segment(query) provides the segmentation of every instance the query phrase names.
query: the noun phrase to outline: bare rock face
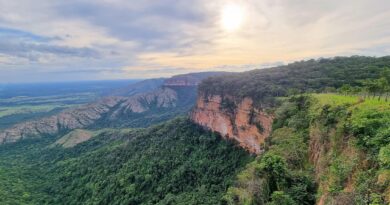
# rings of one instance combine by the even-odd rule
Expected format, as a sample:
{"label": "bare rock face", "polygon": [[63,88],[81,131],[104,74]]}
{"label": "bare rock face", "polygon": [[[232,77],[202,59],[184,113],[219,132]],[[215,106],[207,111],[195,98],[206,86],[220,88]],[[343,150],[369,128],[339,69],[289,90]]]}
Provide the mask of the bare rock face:
{"label": "bare rock face", "polygon": [[[258,154],[262,152],[262,145],[267,137],[270,135],[273,117],[260,110],[256,109],[253,105],[253,101],[249,98],[245,98],[241,102],[233,104],[233,97],[222,97],[218,95],[209,96],[201,95],[198,98],[197,103],[191,115],[191,119],[196,123],[206,128],[219,133],[224,137],[233,139],[239,142],[239,145],[251,152]],[[232,103],[223,102],[227,100]]]}

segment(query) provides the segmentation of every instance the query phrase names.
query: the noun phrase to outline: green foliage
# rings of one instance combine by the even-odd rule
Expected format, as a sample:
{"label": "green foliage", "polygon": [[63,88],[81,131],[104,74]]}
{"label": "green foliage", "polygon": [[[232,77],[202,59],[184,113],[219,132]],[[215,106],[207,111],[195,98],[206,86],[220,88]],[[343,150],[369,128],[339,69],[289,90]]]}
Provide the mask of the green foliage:
{"label": "green foliage", "polygon": [[274,119],[273,128],[275,130],[285,126],[290,127],[296,130],[305,131],[305,128],[308,128],[310,120],[309,121],[307,112],[310,105],[310,97],[305,95],[298,96],[294,96],[288,99],[275,111],[276,117],[275,121]]}
{"label": "green foliage", "polygon": [[315,196],[316,188],[317,188],[315,183],[313,179],[312,173],[308,171],[303,171],[300,170],[296,171],[291,171],[289,180],[290,186],[286,191],[297,204],[303,205],[307,205],[314,204],[316,200]]}
{"label": "green foliage", "polygon": [[223,202],[230,205],[238,205],[265,204],[269,199],[270,192],[268,182],[266,178],[259,177],[257,165],[259,164],[257,160],[248,164],[244,170],[238,174],[235,185],[230,187],[223,198]]}
{"label": "green foliage", "polygon": [[0,188],[1,204],[8,204],[173,204],[218,204],[227,188],[231,185],[233,178],[243,166],[252,160],[249,154],[232,142],[221,139],[218,135],[203,130],[186,119],[180,118],[163,124],[146,129],[139,129],[126,132],[109,131],[103,132],[98,136],[72,148],[64,149],[60,147],[48,148],[54,142],[48,138],[41,139],[46,141],[24,141],[3,147],[0,153]]}
{"label": "green foliage", "polygon": [[305,158],[307,155],[307,145],[304,141],[304,138],[299,135],[300,134],[295,133],[293,129],[287,127],[283,127],[275,130],[272,135],[271,141],[272,149],[268,152],[281,156],[285,159],[288,164],[289,168],[304,168],[305,162]]}
{"label": "green foliage", "polygon": [[390,143],[390,110],[383,111],[370,109],[362,110],[352,117],[350,124],[350,128],[352,133],[358,138],[359,145],[375,154],[377,153],[381,147]]}
{"label": "green foliage", "polygon": [[346,84],[345,84],[339,88],[339,92],[345,95],[349,94],[350,92],[351,94],[352,88],[350,85]]}
{"label": "green foliage", "polygon": [[282,191],[275,191],[271,196],[271,202],[266,204],[269,205],[296,205],[296,204],[292,198],[287,194],[286,194]]}
{"label": "green foliage", "polygon": [[390,169],[390,144],[389,144],[385,146],[383,146],[380,150],[379,154],[378,158],[379,156],[379,161],[382,167],[386,169]]}
{"label": "green foliage", "polygon": [[281,190],[282,188],[286,186],[286,179],[288,175],[288,171],[287,164],[284,158],[280,157],[282,156],[275,155],[271,153],[267,153],[262,156],[257,168],[259,172],[259,175],[266,175],[269,180],[268,182],[271,190]]}
{"label": "green foliage", "polygon": [[348,159],[347,157],[343,156],[339,156],[334,159],[333,159],[329,168],[330,172],[329,171],[329,175],[333,177],[329,179],[328,183],[330,184],[329,191],[331,193],[336,193],[341,192],[344,188],[345,182],[351,173],[354,167],[353,159]]}

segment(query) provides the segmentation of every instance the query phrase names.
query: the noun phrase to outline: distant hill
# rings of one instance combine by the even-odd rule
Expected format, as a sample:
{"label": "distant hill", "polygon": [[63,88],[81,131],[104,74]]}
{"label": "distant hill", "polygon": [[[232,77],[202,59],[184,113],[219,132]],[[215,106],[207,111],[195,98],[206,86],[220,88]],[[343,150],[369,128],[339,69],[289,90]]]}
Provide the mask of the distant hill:
{"label": "distant hill", "polygon": [[228,74],[228,72],[201,72],[199,73],[192,73],[177,75],[173,76],[169,78],[159,78],[143,80],[139,82],[131,84],[128,86],[117,89],[110,92],[106,93],[106,96],[131,96],[136,94],[148,92],[153,91],[163,86],[171,87],[184,86],[197,86],[205,79],[212,76],[218,76]]}
{"label": "distant hill", "polygon": [[[69,132],[71,130],[83,128],[91,128],[96,129],[108,127],[146,127],[152,124],[164,121],[186,113],[192,108],[196,100],[197,92],[197,85],[204,79],[211,76],[224,74],[219,72],[208,72],[206,73],[192,73],[183,75],[175,76],[169,79],[160,78],[141,81],[118,90],[108,96],[89,104],[78,107],[65,110],[55,115],[14,125],[14,126],[0,133],[0,143],[14,142],[21,139],[51,135],[51,136]],[[192,79],[190,83],[186,83],[182,79]],[[184,82],[175,84],[171,82]]]}
{"label": "distant hill", "polygon": [[164,83],[165,86],[195,86],[199,85],[202,81],[203,80],[209,77],[214,76],[219,76],[228,74],[228,72],[202,72],[198,73],[193,73],[187,74],[177,75],[165,80]]}
{"label": "distant hill", "polygon": [[143,80],[139,82],[132,84],[128,85],[128,86],[113,90],[110,92],[105,93],[106,96],[131,96],[137,94],[151,91],[156,89],[160,87],[164,84],[165,78],[158,78],[154,79],[151,79]]}

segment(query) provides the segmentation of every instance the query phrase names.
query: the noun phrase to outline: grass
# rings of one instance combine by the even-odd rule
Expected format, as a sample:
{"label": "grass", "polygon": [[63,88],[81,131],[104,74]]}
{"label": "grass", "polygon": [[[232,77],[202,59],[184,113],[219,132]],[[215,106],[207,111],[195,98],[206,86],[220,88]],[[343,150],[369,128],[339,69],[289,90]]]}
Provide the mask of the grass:
{"label": "grass", "polygon": [[370,98],[366,98],[364,99],[360,96],[347,96],[335,94],[313,94],[313,96],[317,99],[318,105],[313,107],[319,108],[317,107],[321,107],[326,104],[334,106],[341,105],[346,105],[351,110],[362,110],[360,111],[375,109],[375,110],[388,112],[390,109],[390,102],[386,102],[384,98],[381,98],[379,101],[376,97],[375,99]]}

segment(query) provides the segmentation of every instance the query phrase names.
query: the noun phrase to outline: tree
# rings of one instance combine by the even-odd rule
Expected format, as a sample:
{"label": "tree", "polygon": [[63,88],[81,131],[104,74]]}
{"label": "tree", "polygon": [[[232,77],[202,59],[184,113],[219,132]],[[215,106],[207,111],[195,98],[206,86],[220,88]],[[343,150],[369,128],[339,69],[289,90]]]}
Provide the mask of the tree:
{"label": "tree", "polygon": [[294,96],[299,94],[300,92],[298,89],[294,88],[289,88],[287,92],[288,94],[288,96]]}
{"label": "tree", "polygon": [[350,92],[351,94],[352,87],[350,85],[346,84],[343,85],[343,86],[339,88],[339,92],[345,95],[349,94]]}
{"label": "tree", "polygon": [[368,93],[368,95],[372,94],[374,98],[380,89],[380,87],[378,81],[379,80],[374,80],[368,79],[370,80],[363,80],[362,82],[365,88],[365,89]]}
{"label": "tree", "polygon": [[388,98],[388,95],[390,91],[390,68],[388,67],[386,67],[384,71],[381,74],[381,79],[383,92],[387,94],[386,95],[385,99],[387,102]]}
{"label": "tree", "polygon": [[286,194],[282,191],[274,191],[271,197],[271,202],[269,203],[266,204],[268,205],[296,205],[296,204],[292,198],[287,194]]}
{"label": "tree", "polygon": [[[380,98],[383,94],[388,92],[389,88],[389,83],[385,77],[380,77],[382,78],[378,79],[376,83],[378,84],[378,90],[379,94],[378,101]],[[386,96],[386,102],[387,100],[387,94]]]}
{"label": "tree", "polygon": [[357,86],[353,87],[351,89],[351,94],[356,95],[357,95],[362,92],[362,88]]}
{"label": "tree", "polygon": [[287,176],[289,171],[288,172],[287,164],[286,160],[282,157],[278,155],[276,155],[272,153],[266,153],[261,159],[258,169],[261,172],[268,176],[270,188],[271,191],[281,190],[285,185]]}

